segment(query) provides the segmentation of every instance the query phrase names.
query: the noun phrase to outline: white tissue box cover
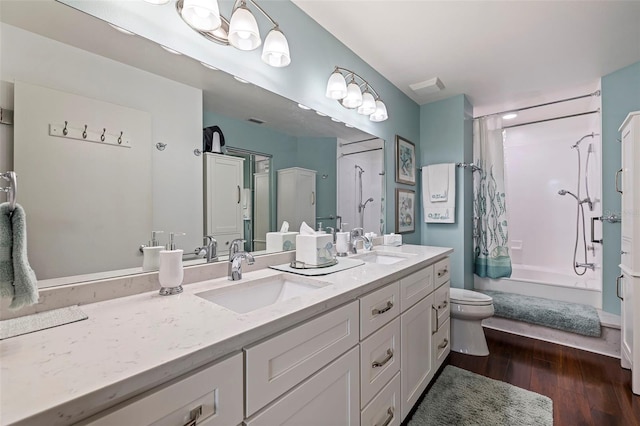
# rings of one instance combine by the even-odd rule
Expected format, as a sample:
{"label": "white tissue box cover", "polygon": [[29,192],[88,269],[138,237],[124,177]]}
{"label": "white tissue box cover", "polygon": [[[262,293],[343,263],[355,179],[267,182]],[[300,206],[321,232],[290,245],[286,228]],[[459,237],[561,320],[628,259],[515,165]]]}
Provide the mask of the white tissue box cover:
{"label": "white tissue box cover", "polygon": [[333,248],[333,238],[332,234],[320,234],[316,235],[296,235],[296,261],[303,262],[307,265],[315,266],[323,264],[333,260],[332,250]]}
{"label": "white tissue box cover", "polygon": [[385,234],[384,237],[384,245],[391,246],[398,246],[402,245],[402,235],[398,234]]}
{"label": "white tissue box cover", "polygon": [[296,248],[296,235],[298,235],[298,232],[267,232],[266,235],[266,252],[275,252],[295,250]]}

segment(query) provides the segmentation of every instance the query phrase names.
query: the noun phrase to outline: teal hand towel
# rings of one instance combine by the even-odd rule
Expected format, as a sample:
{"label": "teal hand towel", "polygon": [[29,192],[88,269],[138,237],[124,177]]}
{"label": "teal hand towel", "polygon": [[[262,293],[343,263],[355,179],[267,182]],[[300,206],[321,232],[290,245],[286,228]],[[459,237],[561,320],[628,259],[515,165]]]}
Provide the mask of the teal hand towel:
{"label": "teal hand towel", "polygon": [[24,210],[20,205],[16,204],[12,213],[8,203],[1,203],[0,208],[0,296],[12,298],[10,309],[17,309],[21,307],[38,303],[38,292],[36,275],[28,263],[27,250],[26,217]]}

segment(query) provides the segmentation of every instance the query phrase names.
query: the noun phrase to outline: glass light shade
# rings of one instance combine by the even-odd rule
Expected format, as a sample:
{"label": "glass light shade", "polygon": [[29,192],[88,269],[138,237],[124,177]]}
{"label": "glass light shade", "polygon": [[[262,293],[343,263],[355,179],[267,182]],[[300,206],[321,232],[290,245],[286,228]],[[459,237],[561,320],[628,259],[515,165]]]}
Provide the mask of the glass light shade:
{"label": "glass light shade", "polygon": [[339,71],[334,71],[336,72],[332,73],[328,81],[326,92],[326,97],[331,99],[338,100],[345,98],[347,95],[347,86],[346,81],[344,77]]}
{"label": "glass light shade", "polygon": [[385,104],[380,100],[376,100],[376,109],[374,113],[370,115],[370,120],[374,122],[379,122],[384,121],[389,118],[388,117],[387,109]]}
{"label": "glass light shade", "polygon": [[287,40],[283,33],[276,27],[271,30],[266,37],[261,58],[262,58],[262,61],[273,67],[284,67],[290,64],[291,61],[289,48]]}
{"label": "glass light shade", "polygon": [[350,109],[356,108],[363,104],[363,96],[359,86],[353,81],[347,85],[347,96],[341,101],[343,106]]}
{"label": "glass light shade", "polygon": [[218,4],[217,0],[184,0],[181,15],[192,27],[202,31],[213,31],[217,29],[221,26],[221,22]]}
{"label": "glass light shade", "polygon": [[363,99],[362,104],[358,107],[357,112],[363,115],[370,115],[374,113],[377,109],[376,102],[372,94],[368,90],[363,93],[362,98]]}
{"label": "glass light shade", "polygon": [[230,44],[240,50],[248,51],[253,50],[260,46],[262,42],[260,36],[258,26],[255,18],[251,12],[244,6],[240,6],[232,14],[229,26],[229,34],[228,38]]}

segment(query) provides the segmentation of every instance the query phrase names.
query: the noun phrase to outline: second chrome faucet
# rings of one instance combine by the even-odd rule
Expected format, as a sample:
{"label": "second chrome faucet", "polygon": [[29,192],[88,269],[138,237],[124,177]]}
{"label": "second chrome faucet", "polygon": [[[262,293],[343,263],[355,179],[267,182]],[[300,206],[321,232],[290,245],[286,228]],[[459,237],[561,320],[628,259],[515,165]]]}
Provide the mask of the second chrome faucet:
{"label": "second chrome faucet", "polygon": [[245,240],[241,239],[236,239],[231,242],[229,250],[228,273],[228,280],[235,281],[242,279],[242,260],[245,260],[250,265],[254,263],[254,258],[251,254],[240,249],[240,245],[244,245]]}

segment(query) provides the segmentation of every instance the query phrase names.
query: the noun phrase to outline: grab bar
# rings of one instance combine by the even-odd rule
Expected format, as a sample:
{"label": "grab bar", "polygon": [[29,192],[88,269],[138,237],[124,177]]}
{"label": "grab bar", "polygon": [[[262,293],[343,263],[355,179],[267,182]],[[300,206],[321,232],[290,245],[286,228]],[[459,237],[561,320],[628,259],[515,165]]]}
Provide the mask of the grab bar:
{"label": "grab bar", "polygon": [[17,177],[15,171],[9,171],[4,173],[0,173],[0,177],[4,179],[9,182],[9,186],[7,187],[0,188],[0,191],[6,192],[9,204],[10,210],[12,213],[15,209],[16,202],[17,196]]}
{"label": "grab bar", "polygon": [[599,240],[594,239],[595,230],[595,221],[598,220],[602,220],[602,217],[592,217],[591,220],[591,228],[590,226],[591,234],[591,242],[594,243],[603,244],[603,239],[599,239]]}

